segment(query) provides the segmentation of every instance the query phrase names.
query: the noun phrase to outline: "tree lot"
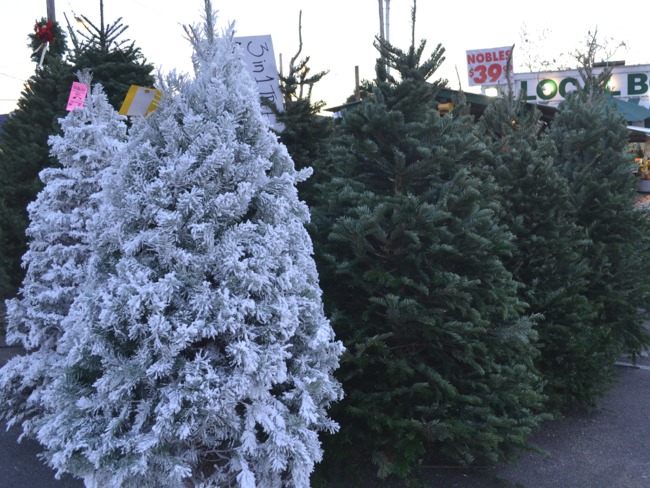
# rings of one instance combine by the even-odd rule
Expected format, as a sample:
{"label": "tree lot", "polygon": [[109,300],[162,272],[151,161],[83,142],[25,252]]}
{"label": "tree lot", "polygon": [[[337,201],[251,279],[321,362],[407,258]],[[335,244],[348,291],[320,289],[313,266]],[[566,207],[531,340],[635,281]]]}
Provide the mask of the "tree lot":
{"label": "tree lot", "polygon": [[49,465],[84,479],[87,486],[212,486],[265,487],[355,484],[372,466],[373,476],[416,479],[419,466],[443,462],[469,466],[514,459],[543,420],[571,409],[594,406],[611,383],[613,363],[622,352],[639,353],[650,341],[642,325],[650,282],[645,256],[650,236],[647,216],[634,208],[635,182],[629,171],[625,122],[609,102],[602,78],[591,77],[592,54],[583,59],[586,88],[566,98],[549,130],[541,125],[538,111],[508,96],[495,100],[477,122],[460,96],[452,113],[439,115],[435,95],[445,80],[431,81],[445,56],[441,45],[425,57],[425,41],[402,50],[379,38],[376,79],[365,84],[363,102],[347,110],[339,123],[321,119],[307,89],[323,75],[310,79],[303,59],[284,81],[286,132],[275,136],[261,116],[257,96],[231,43],[232,30],[217,35],[209,0],[204,24],[188,31],[196,53],[194,77],[170,75],[159,83],[166,95],[156,112],[127,128],[97,84],[84,107],[62,119],[63,134],[51,138],[51,155],[61,166],[40,172],[43,189],[29,206],[27,268],[19,296],[9,302],[8,339],[24,346],[28,353],[0,369],[0,416],[40,441]]}

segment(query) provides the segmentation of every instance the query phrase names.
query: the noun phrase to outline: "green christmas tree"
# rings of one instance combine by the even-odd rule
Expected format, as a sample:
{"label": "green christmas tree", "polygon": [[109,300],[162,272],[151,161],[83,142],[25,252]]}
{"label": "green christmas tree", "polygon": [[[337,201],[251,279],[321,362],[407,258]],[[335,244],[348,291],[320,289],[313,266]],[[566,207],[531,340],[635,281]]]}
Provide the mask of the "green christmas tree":
{"label": "green christmas tree", "polygon": [[[0,228],[3,244],[0,250],[0,299],[14,296],[25,274],[21,267],[21,258],[26,250],[25,230],[28,223],[26,206],[34,200],[42,185],[37,175],[43,168],[55,166],[57,161],[49,155],[48,137],[60,133],[58,119],[64,116],[67,100],[74,77],[73,71],[63,57],[64,53],[60,46],[65,43],[65,35],[55,22],[51,29],[53,34],[52,49],[45,54],[42,65],[28,81],[15,110],[2,126],[0,140]],[[35,50],[42,43],[32,33],[29,45]],[[40,54],[33,58],[39,63]]]}
{"label": "green christmas tree", "polygon": [[503,216],[515,237],[516,251],[504,261],[516,279],[524,285],[520,290],[520,297],[529,305],[529,312],[537,316],[535,327],[539,335],[538,347],[541,353],[537,361],[538,368],[544,379],[548,409],[563,410],[581,404],[593,404],[609,383],[609,371],[602,366],[606,361],[598,346],[605,332],[596,319],[595,310],[586,295],[589,265],[587,256],[592,247],[584,229],[576,223],[576,217],[567,180],[554,164],[555,146],[545,131],[540,112],[507,95],[488,106],[481,120],[493,153],[491,161],[492,172],[499,186],[504,209]]}
{"label": "green christmas tree", "polygon": [[[427,83],[443,60],[444,50],[440,45],[423,61],[424,42],[404,52],[386,42],[377,41],[382,61],[377,63],[377,80],[362,103],[344,114],[341,129],[343,134],[335,157],[332,182],[321,186],[317,208],[321,253],[321,280],[336,333],[348,348],[340,370],[346,396],[333,415],[341,423],[341,433],[333,438],[325,451],[332,456],[341,455],[347,465],[372,459],[382,477],[391,474],[409,476],[418,462],[441,456],[458,463],[491,462],[507,458],[526,443],[527,434],[540,422],[540,383],[533,364],[536,353],[531,320],[523,314],[524,304],[517,298],[518,285],[501,261],[513,251],[512,235],[498,222],[499,204],[490,198],[491,182],[475,176],[489,153],[477,135],[472,116],[461,114],[441,117],[436,110],[435,92],[444,82]],[[388,75],[385,66],[401,80]]]}
{"label": "green christmas tree", "polygon": [[593,70],[592,56],[588,54],[583,59],[582,72],[584,87],[571,93],[561,105],[551,128],[551,135],[558,149],[556,163],[568,180],[572,202],[575,207],[577,223],[585,229],[593,244],[588,256],[590,269],[586,294],[597,313],[597,321],[603,332],[599,345],[585,354],[603,354],[607,359],[601,367],[609,370],[622,351],[637,353],[649,343],[649,337],[643,325],[644,316],[640,312],[646,309],[649,297],[650,264],[646,258],[650,246],[649,222],[646,215],[635,209],[636,185],[631,170],[631,162],[628,151],[628,133],[624,117],[618,112],[606,87],[608,71],[596,75]]}
{"label": "green christmas tree", "polygon": [[326,102],[320,101],[313,102],[312,92],[315,85],[326,75],[328,71],[322,71],[312,75],[309,65],[310,57],[299,59],[302,49],[302,11],[299,23],[299,48],[289,64],[289,70],[286,76],[280,75],[283,98],[284,111],[275,113],[279,121],[283,124],[284,128],[280,134],[280,140],[287,148],[298,169],[313,168],[314,174],[306,182],[302,182],[299,186],[301,197],[311,204],[313,200],[313,188],[316,183],[325,179],[326,175],[323,166],[313,167],[314,163],[318,161],[322,162],[326,159],[325,155],[329,153],[329,147],[335,128],[333,119],[319,114]]}

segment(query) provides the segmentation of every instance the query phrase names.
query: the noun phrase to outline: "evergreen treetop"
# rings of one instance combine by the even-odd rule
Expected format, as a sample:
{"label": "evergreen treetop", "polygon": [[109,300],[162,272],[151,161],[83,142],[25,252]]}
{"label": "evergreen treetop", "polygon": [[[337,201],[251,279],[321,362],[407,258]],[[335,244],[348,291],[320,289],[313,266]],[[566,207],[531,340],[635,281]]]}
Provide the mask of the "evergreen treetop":
{"label": "evergreen treetop", "polygon": [[140,49],[136,46],[134,41],[122,38],[128,27],[123,24],[121,17],[110,23],[104,22],[103,1],[100,1],[100,21],[98,26],[85,16],[80,17],[84,30],[70,31],[73,48],[71,55],[71,61],[77,70],[92,69],[94,79],[101,83],[109,97],[109,101],[115,108],[119,109],[129,88],[133,84],[143,86],[153,86],[155,81],[152,75],[153,66],[146,61]]}
{"label": "evergreen treetop", "polygon": [[[298,170],[312,167],[314,163],[326,161],[330,148],[330,143],[335,131],[333,118],[319,114],[325,103],[321,101],[313,102],[312,97],[312,88],[327,74],[326,70],[312,75],[309,65],[310,57],[299,59],[302,49],[302,11],[299,22],[299,46],[297,51],[290,61],[288,75],[280,75],[281,89],[284,99],[284,111],[280,112],[275,109],[278,120],[285,127],[279,135],[281,141],[287,148]],[[307,181],[302,182],[299,186],[301,196],[308,204],[312,204],[314,184],[327,178],[325,164],[321,164],[313,169],[314,173]]]}

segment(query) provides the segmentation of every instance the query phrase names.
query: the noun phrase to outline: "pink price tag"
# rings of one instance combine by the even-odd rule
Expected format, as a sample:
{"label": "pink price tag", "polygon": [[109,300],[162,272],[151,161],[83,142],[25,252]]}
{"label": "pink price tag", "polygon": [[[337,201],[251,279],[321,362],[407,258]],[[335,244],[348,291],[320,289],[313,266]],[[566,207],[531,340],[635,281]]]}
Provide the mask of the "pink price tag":
{"label": "pink price tag", "polygon": [[88,90],[88,86],[84,84],[77,82],[73,82],[71,91],[66,109],[66,110],[70,111],[77,107],[83,107],[86,95]]}

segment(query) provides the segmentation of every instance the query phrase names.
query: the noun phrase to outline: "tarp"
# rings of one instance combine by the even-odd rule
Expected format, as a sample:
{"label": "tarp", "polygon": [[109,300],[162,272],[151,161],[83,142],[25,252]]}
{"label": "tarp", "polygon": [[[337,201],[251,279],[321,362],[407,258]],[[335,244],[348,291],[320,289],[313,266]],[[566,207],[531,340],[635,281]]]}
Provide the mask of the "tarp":
{"label": "tarp", "polygon": [[630,123],[637,122],[645,122],[646,120],[650,120],[650,109],[635,103],[612,97],[615,103],[618,111],[625,117],[626,121]]}

